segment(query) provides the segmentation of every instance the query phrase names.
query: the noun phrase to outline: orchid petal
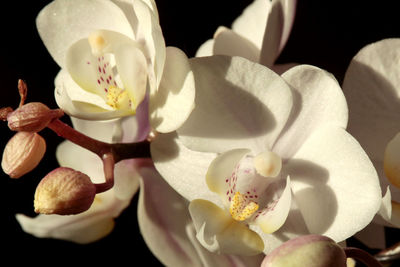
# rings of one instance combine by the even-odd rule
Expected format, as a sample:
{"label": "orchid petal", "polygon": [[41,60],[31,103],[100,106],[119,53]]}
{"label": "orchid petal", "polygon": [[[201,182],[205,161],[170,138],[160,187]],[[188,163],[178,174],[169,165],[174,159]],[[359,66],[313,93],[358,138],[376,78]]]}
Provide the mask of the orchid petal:
{"label": "orchid petal", "polygon": [[306,235],[310,233],[305,224],[304,219],[295,200],[292,195],[291,206],[287,217],[283,225],[276,231],[272,234],[265,233],[257,224],[249,224],[249,228],[258,233],[263,240],[265,245],[264,254],[268,254],[274,249],[282,244],[282,243],[301,235]]}
{"label": "orchid petal", "polygon": [[290,210],[291,206],[291,202],[292,194],[290,186],[290,178],[288,177],[286,181],[286,185],[284,190],[280,198],[274,201],[267,206],[259,210],[255,218],[251,223],[257,224],[261,228],[264,233],[272,233],[279,229],[285,222]]}
{"label": "orchid petal", "polygon": [[46,47],[54,59],[61,67],[65,67],[65,55],[68,47],[77,41],[88,36],[92,32],[97,29],[105,29],[115,31],[126,35],[131,38],[135,38],[129,22],[122,11],[115,4],[110,1],[92,0],[85,1],[77,0],[56,0],[47,5],[39,14],[36,20],[37,27],[40,35]]}
{"label": "orchid petal", "polygon": [[[285,169],[290,176],[295,200],[299,206],[301,213],[310,232],[325,235],[339,242],[351,236],[369,224],[381,206],[381,190],[375,169],[367,156],[357,141],[344,130],[331,124],[315,130],[293,157],[286,164]],[[359,188],[355,192],[352,188]]]}
{"label": "orchid petal", "polygon": [[265,32],[263,36],[262,46],[260,54],[259,63],[269,67],[273,66],[275,61],[279,55],[280,45],[283,31],[284,23],[284,18],[283,9],[282,5],[280,1],[273,1],[270,9],[266,24]]}
{"label": "orchid petal", "polygon": [[400,188],[400,133],[398,133],[387,145],[384,154],[384,171],[386,176],[391,183],[392,184],[397,187]]}
{"label": "orchid petal", "polygon": [[167,55],[162,78],[158,91],[150,93],[150,122],[153,128],[159,132],[170,132],[175,130],[181,126],[190,114],[194,107],[195,88],[194,79],[188,59],[184,53],[177,48],[172,47],[168,47],[166,51]]}
{"label": "orchid petal", "polygon": [[131,98],[133,103],[132,104],[135,110],[145,97],[146,92],[147,76],[147,65],[145,57],[140,49],[132,45],[125,44],[118,47],[118,48],[115,52],[115,57],[116,63],[120,77],[124,87],[127,91]]}
{"label": "orchid petal", "polygon": [[249,59],[254,62],[258,62],[260,54],[260,50],[250,41],[232,30],[224,27],[218,28],[214,37],[213,53],[211,54],[216,55],[239,56]]}
{"label": "orchid petal", "polygon": [[249,6],[245,8],[241,16],[240,16],[233,22],[232,27],[233,30],[247,39],[254,43],[255,46],[260,50],[261,50],[263,39],[268,17],[271,7],[271,2],[266,0],[255,0]]}
{"label": "orchid petal", "polygon": [[284,24],[283,31],[281,35],[281,41],[279,51],[279,53],[283,50],[284,46],[285,46],[290,34],[295,18],[297,2],[297,0],[279,0],[277,1],[281,2],[284,18]]}
{"label": "orchid petal", "polygon": [[158,87],[161,81],[161,79],[165,61],[166,53],[165,43],[160,25],[159,24],[157,9],[153,9],[156,5],[148,5],[149,2],[137,1],[133,1],[133,7],[139,23],[138,25],[136,39],[140,43],[142,43],[144,48],[146,49],[145,53],[147,58],[150,69],[149,70],[149,81],[151,90]]}
{"label": "orchid petal", "polygon": [[97,195],[90,209],[80,214],[67,216],[53,215],[38,215],[35,219],[21,214],[17,214],[16,218],[24,231],[40,238],[56,238],[84,244],[96,241],[104,237],[110,233],[114,226],[114,222],[113,218],[118,217],[123,210],[130,204],[130,198],[122,200],[115,197],[112,191],[108,191]]}
{"label": "orchid petal", "polygon": [[305,65],[300,65],[293,68],[281,75],[293,89],[294,102],[294,106],[288,122],[274,146],[272,150],[282,157],[286,159],[291,157],[303,144],[310,134],[323,125],[330,124],[345,128],[347,124],[348,111],[345,98],[339,85],[333,76],[327,72],[316,67]]}
{"label": "orchid petal", "polygon": [[216,203],[221,202],[220,198],[209,190],[207,186],[205,177],[210,164],[217,154],[212,153],[206,153],[190,150],[183,145],[174,133],[158,135],[151,143],[151,153],[156,169],[161,175],[177,192],[190,201],[197,198],[206,199]]}
{"label": "orchid petal", "polygon": [[114,226],[114,222],[111,218],[105,220],[102,218],[97,216],[93,217],[83,213],[69,216],[53,215],[39,215],[35,218],[31,218],[22,214],[17,214],[16,218],[24,231],[40,238],[53,238],[65,240],[83,244],[91,243],[104,237],[110,233]]}
{"label": "orchid petal", "polygon": [[113,143],[118,142],[122,137],[121,129],[120,120],[118,119],[103,121],[96,121],[84,120],[72,117],[71,119],[74,129],[90,137],[103,142]]}
{"label": "orchid petal", "polygon": [[142,168],[140,172],[144,178],[141,181],[141,188],[138,206],[138,220],[141,233],[146,243],[150,249],[164,265],[171,266],[201,266],[201,262],[199,257],[190,240],[187,236],[186,229],[191,220],[188,210],[188,202],[176,193],[153,168]]}
{"label": "orchid petal", "polygon": [[389,222],[390,222],[392,212],[391,197],[391,192],[389,187],[387,187],[386,194],[382,197],[382,201],[380,209],[378,213],[383,219]]}
{"label": "orchid petal", "polygon": [[[101,78],[98,76],[103,74],[102,70],[102,66],[99,66],[97,58],[92,54],[92,50],[87,39],[82,39],[72,45],[68,50],[66,56],[66,68],[73,79],[83,90],[102,96],[106,95],[106,91],[108,87],[101,86],[101,81],[98,83],[97,81]],[[107,78],[109,73],[112,73],[109,66],[104,74]],[[106,58],[107,63],[111,58]]]}
{"label": "orchid petal", "polygon": [[199,57],[212,56],[213,54],[214,43],[214,39],[209,39],[200,46],[197,51],[195,55],[195,57]]}
{"label": "orchid petal", "polygon": [[88,120],[102,120],[118,118],[129,114],[129,110],[123,109],[118,109],[114,110],[106,104],[103,98],[98,95],[82,90],[80,86],[75,83],[71,77],[65,70],[61,70],[55,80],[55,98],[58,106],[68,115]]}
{"label": "orchid petal", "polygon": [[[236,149],[224,153],[215,158],[211,163],[208,169],[206,176],[206,180],[208,188],[213,192],[217,193],[222,199],[226,199],[227,195],[227,191],[229,191],[231,183],[230,178],[238,163],[250,150],[246,149]],[[224,204],[228,205],[227,203]]]}
{"label": "orchid petal", "polygon": [[272,146],[287,120],[292,106],[292,97],[290,89],[287,85],[277,74],[261,65],[239,57],[214,56],[212,57],[191,59],[191,65],[195,76],[196,88],[196,97],[195,101],[196,107],[189,118],[177,131],[182,142],[191,149],[201,151],[221,152],[237,148],[250,148],[255,153],[261,152]]}
{"label": "orchid petal", "polygon": [[192,223],[186,227],[186,231],[188,236],[196,250],[201,260],[202,260],[203,266],[208,266],[231,267],[259,267],[265,255],[261,254],[254,256],[242,256],[231,254],[217,254],[209,251],[202,246],[199,242],[196,237],[196,231]]}
{"label": "orchid petal", "polygon": [[189,211],[193,220],[193,222],[197,232],[197,238],[202,245],[212,252],[216,252],[229,253],[243,255],[254,255],[260,253],[264,248],[263,242],[259,236],[245,225],[233,220],[229,214],[211,202],[206,200],[198,199],[192,201],[189,206]]}
{"label": "orchid petal", "polygon": [[[72,168],[83,173],[89,176],[94,183],[103,183],[105,180],[101,159],[97,155],[92,152],[85,149],[69,141],[63,141],[57,148],[56,153],[56,157],[60,165],[60,166]],[[81,155],[78,158],[77,155]]]}
{"label": "orchid petal", "polygon": [[400,39],[387,39],[369,45],[365,47],[352,59],[345,76],[343,84],[343,90],[349,104],[349,123],[348,130],[362,145],[365,150],[372,160],[381,160],[387,143],[400,131],[400,125],[396,122],[400,120],[400,105],[398,99],[400,95],[400,68],[396,59],[400,57]]}

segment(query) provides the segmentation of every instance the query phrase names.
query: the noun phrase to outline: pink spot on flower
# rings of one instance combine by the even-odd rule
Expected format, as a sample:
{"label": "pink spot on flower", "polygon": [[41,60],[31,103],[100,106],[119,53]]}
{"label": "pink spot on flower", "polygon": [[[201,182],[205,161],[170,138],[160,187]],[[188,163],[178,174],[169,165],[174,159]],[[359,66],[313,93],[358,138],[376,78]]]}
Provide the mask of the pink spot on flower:
{"label": "pink spot on flower", "polygon": [[104,83],[104,81],[103,77],[100,77],[100,78]]}
{"label": "pink spot on flower", "polygon": [[87,64],[90,65],[90,61],[87,61]]}
{"label": "pink spot on flower", "polygon": [[99,65],[98,70],[101,74],[101,67]]}
{"label": "pink spot on flower", "polygon": [[109,79],[106,80],[107,84],[111,83],[110,82]]}
{"label": "pink spot on flower", "polygon": [[103,89],[105,90],[103,91],[108,92],[108,89],[106,88]]}
{"label": "pink spot on flower", "polygon": [[99,85],[101,83],[102,82],[98,79],[97,81]]}

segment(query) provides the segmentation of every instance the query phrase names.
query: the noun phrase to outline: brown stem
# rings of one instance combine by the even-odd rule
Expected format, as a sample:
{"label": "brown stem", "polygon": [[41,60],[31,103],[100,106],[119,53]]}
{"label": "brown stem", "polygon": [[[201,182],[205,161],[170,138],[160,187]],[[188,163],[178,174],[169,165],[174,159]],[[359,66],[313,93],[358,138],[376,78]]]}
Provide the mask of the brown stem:
{"label": "brown stem", "polygon": [[107,143],[102,142],[89,137],[77,131],[68,125],[64,123],[58,119],[52,121],[46,126],[55,132],[60,136],[96,154],[101,157],[107,152],[111,151],[111,145]]}
{"label": "brown stem", "polygon": [[105,182],[100,184],[95,184],[96,188],[96,194],[104,192],[112,188],[114,184],[114,168],[115,164],[114,157],[112,153],[107,153],[102,157],[103,161],[103,168],[105,176]]}
{"label": "brown stem", "polygon": [[371,255],[365,251],[358,248],[350,247],[349,247],[344,248],[344,249],[346,256],[352,258],[356,259],[360,261],[369,267],[382,267],[382,265]]}

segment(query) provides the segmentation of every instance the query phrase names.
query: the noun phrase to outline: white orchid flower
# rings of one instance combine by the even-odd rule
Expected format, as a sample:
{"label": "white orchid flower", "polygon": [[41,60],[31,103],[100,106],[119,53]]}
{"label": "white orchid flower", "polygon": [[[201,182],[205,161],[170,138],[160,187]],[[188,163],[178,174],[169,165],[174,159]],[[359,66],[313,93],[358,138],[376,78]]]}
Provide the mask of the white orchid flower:
{"label": "white orchid flower", "polygon": [[217,266],[221,267],[240,266],[254,267],[260,266],[263,259],[262,255],[248,257],[235,255],[213,253],[205,249],[199,242],[196,237],[196,231],[189,213],[188,208],[189,202],[177,193],[174,189],[170,187],[152,166],[148,166],[139,170],[142,177],[138,206],[138,220],[142,236],[149,248],[158,259],[166,266],[186,267],[187,266],[199,267],[204,266]]}
{"label": "white orchid flower", "polygon": [[[399,171],[400,161],[399,150],[400,146],[399,139],[400,126],[398,122],[400,114],[399,98],[400,82],[400,39],[387,39],[368,45],[359,51],[352,60],[346,72],[343,84],[343,89],[349,104],[349,132],[357,138],[374,164],[379,176],[384,196],[381,209],[378,216],[374,222],[391,227],[400,227],[400,196]],[[382,226],[376,225],[371,225],[367,235],[361,237],[364,242],[373,247],[381,248],[385,246]]]}
{"label": "white orchid flower", "polygon": [[[132,159],[119,162],[115,167],[115,183],[112,189],[100,194],[97,194],[91,207],[85,212],[75,215],[64,216],[60,215],[39,215],[33,218],[27,216],[22,214],[17,214],[16,217],[22,228],[26,232],[38,237],[55,238],[81,243],[89,243],[97,240],[109,234],[112,230],[114,226],[114,218],[118,216],[130,203],[131,199],[138,189],[140,176],[137,170],[140,164],[138,160]],[[56,154],[58,160],[61,166],[65,167],[69,167],[84,173],[89,176],[94,183],[100,183],[105,181],[102,162],[98,156],[68,141],[64,141],[57,149]],[[113,142],[130,141],[135,139],[135,131],[131,118],[103,122],[85,121],[73,118],[72,120],[76,129],[92,137],[105,142]]]}
{"label": "white orchid flower", "polygon": [[283,49],[289,37],[295,16],[297,0],[254,0],[254,2],[244,9],[243,13],[233,22],[231,29],[221,26],[215,31],[213,39],[210,39],[200,46],[196,54],[196,57],[216,55],[241,56],[250,60],[264,65],[272,69],[278,73],[282,73],[286,70],[295,65],[294,63],[284,64],[274,64]]}
{"label": "white orchid flower", "polygon": [[[82,119],[97,120],[105,120],[145,112],[153,129],[162,132],[175,130],[186,119],[193,107],[194,95],[194,81],[186,55],[179,49],[172,47],[166,48],[159,22],[156,6],[154,0],[55,0],[44,8],[37,17],[37,28],[44,43],[53,58],[61,68],[55,82],[56,86],[55,95],[58,105],[68,114]],[[138,110],[141,105],[147,107]]]}
{"label": "white orchid flower", "polygon": [[210,251],[234,253],[249,255],[262,251],[266,254],[283,242],[296,236],[309,233],[325,235],[339,243],[367,226],[380,208],[381,194],[378,178],[371,162],[357,141],[345,130],[348,114],[345,98],[336,80],[328,73],[315,67],[305,65],[295,67],[280,76],[263,66],[239,57],[216,56],[191,59],[197,87],[196,107],[190,117],[176,133],[159,135],[151,144],[151,152],[156,168],[171,186],[191,203],[189,207],[199,242]]}

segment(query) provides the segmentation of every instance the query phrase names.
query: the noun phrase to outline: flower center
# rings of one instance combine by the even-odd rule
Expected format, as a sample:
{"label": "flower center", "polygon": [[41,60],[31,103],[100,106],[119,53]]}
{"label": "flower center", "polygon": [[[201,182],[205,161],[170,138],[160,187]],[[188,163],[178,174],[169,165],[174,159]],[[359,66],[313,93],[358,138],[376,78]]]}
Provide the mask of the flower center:
{"label": "flower center", "polygon": [[107,89],[106,94],[106,99],[107,99],[106,103],[110,106],[115,109],[119,109],[125,107],[131,107],[131,101],[126,90],[120,88],[115,86],[111,86]]}
{"label": "flower center", "polygon": [[237,191],[233,197],[230,203],[230,207],[229,210],[232,217],[234,219],[238,221],[243,221],[249,218],[250,217],[258,210],[259,206],[257,203],[250,200],[244,196],[244,195]]}

